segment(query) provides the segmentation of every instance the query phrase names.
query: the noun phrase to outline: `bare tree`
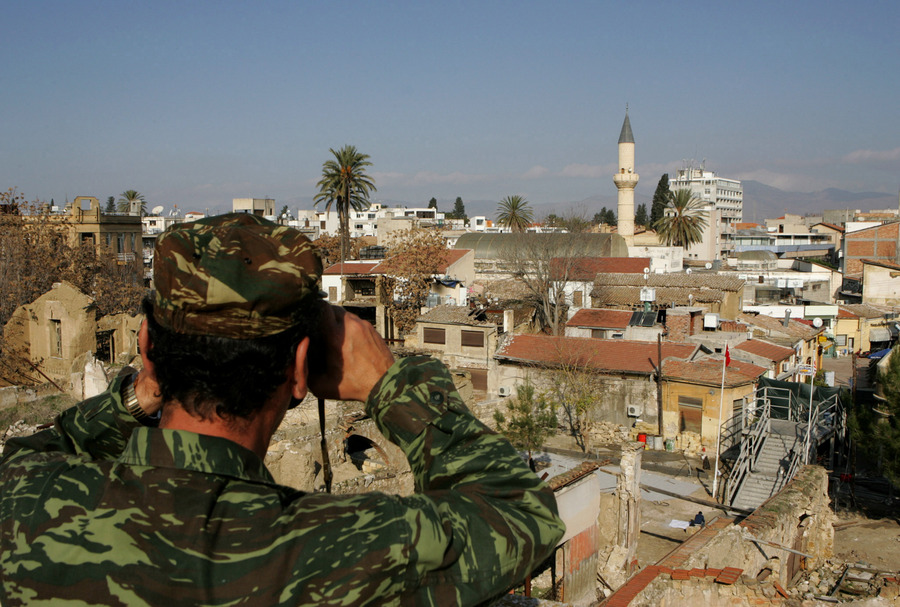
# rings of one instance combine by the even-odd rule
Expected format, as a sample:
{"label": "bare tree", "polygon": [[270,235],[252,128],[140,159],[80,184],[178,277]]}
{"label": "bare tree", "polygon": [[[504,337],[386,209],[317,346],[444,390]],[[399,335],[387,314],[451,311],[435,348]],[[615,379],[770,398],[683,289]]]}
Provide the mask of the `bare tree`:
{"label": "bare tree", "polygon": [[382,283],[384,291],[383,296],[387,301],[387,306],[401,335],[411,332],[422,308],[425,304],[435,278],[446,261],[447,250],[446,241],[438,230],[430,229],[411,229],[394,232],[389,244],[390,256],[384,263],[386,274]]}
{"label": "bare tree", "polygon": [[558,335],[565,322],[566,307],[565,296],[567,287],[579,270],[579,260],[585,256],[587,251],[583,241],[575,234],[525,234],[517,234],[500,252],[501,261],[517,281],[524,285],[528,293],[527,302],[535,307],[537,328]]}

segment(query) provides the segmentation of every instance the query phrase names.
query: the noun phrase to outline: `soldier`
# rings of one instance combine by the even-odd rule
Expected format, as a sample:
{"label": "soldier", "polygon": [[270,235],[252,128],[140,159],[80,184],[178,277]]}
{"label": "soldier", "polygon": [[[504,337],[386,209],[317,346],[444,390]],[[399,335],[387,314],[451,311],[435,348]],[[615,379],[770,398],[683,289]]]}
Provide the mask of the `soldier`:
{"label": "soldier", "polygon": [[[564,530],[552,495],[507,442],[468,413],[442,364],[425,356],[396,360],[369,323],[318,300],[321,263],[313,246],[299,232],[248,214],[231,214],[175,226],[157,239],[153,293],[147,299],[139,339],[143,368],[140,374],[117,377],[106,392],[60,414],[53,429],[8,443],[0,467],[0,568],[3,606],[67,600],[95,605],[257,605],[476,604],[509,590],[551,553]],[[270,439],[288,408],[310,390],[322,398],[362,400],[382,432],[407,453],[417,489],[409,498],[382,494],[336,495],[304,493],[276,484],[262,462]]]}

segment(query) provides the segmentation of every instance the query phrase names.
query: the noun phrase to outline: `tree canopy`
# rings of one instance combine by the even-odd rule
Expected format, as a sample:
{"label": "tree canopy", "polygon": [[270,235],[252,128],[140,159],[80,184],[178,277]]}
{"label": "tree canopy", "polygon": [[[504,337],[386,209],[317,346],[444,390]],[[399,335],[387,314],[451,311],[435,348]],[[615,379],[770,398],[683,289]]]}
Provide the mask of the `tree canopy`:
{"label": "tree canopy", "polygon": [[540,449],[546,439],[555,433],[557,423],[556,416],[552,402],[544,394],[535,394],[535,388],[529,380],[517,386],[517,395],[507,400],[505,413],[499,410],[495,410],[494,419],[498,429],[517,448],[526,451],[531,462],[533,451]]}
{"label": "tree canopy", "polygon": [[447,218],[467,221],[468,219],[463,201],[461,197],[457,197],[452,211],[446,215]]}
{"label": "tree canopy", "polygon": [[664,172],[659,181],[652,200],[650,212],[649,225],[654,226],[663,217],[665,209],[671,196],[668,174]]}
{"label": "tree canopy", "polygon": [[668,246],[679,246],[687,248],[694,244],[702,241],[703,232],[707,225],[707,212],[703,210],[704,202],[695,197],[690,189],[682,188],[671,195],[666,210],[666,214],[653,226],[661,240]]}
{"label": "tree canopy", "polygon": [[646,204],[642,203],[638,205],[635,215],[634,220],[634,224],[646,227],[648,224],[648,217]]}
{"label": "tree canopy", "polygon": [[528,201],[519,195],[512,195],[506,197],[499,202],[497,220],[499,225],[510,228],[514,232],[524,232],[527,227],[533,222],[533,212]]}
{"label": "tree canopy", "polygon": [[428,207],[437,211],[438,207],[437,199],[434,197],[432,197],[429,202]]}
{"label": "tree canopy", "polygon": [[370,206],[369,195],[376,190],[374,180],[366,174],[366,168],[372,165],[368,155],[360,152],[353,145],[346,145],[338,150],[329,149],[334,158],[324,162],[322,168],[322,177],[317,184],[319,191],[314,198],[314,204],[325,202],[327,212],[334,205],[339,218],[342,258],[346,260],[346,250],[349,237],[349,212],[351,208],[359,212],[366,209]]}
{"label": "tree canopy", "polygon": [[118,212],[128,213],[131,212],[132,203],[139,203],[139,209],[142,216],[146,214],[146,201],[143,195],[135,190],[125,190],[120,196],[118,200]]}

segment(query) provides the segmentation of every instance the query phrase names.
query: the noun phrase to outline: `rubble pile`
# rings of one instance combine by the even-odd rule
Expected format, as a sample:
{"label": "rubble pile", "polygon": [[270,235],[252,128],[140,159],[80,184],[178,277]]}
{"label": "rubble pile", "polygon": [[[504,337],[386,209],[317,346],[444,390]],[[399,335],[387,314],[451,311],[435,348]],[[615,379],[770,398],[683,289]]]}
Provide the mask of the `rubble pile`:
{"label": "rubble pile", "polygon": [[632,440],[630,430],[622,425],[606,421],[600,421],[592,424],[589,431],[590,444],[601,445],[618,444]]}
{"label": "rubble pile", "polygon": [[0,451],[7,441],[12,438],[30,436],[38,431],[40,427],[36,425],[31,425],[22,420],[21,419],[8,427],[0,440]]}
{"label": "rubble pile", "polygon": [[799,580],[787,590],[793,597],[804,600],[826,598],[844,600],[862,597],[877,597],[896,601],[900,595],[900,578],[895,574],[885,573],[873,568],[867,563],[846,563],[834,560],[828,560],[819,568],[800,572]]}

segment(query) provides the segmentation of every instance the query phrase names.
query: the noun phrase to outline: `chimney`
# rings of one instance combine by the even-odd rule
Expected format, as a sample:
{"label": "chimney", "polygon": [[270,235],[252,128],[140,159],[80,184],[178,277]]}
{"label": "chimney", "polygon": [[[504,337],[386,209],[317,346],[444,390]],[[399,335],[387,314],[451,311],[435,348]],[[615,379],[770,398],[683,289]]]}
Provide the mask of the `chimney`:
{"label": "chimney", "polygon": [[786,308],[785,313],[785,317],[783,323],[784,328],[789,326],[789,324],[791,316],[791,310]]}
{"label": "chimney", "polygon": [[514,310],[504,310],[503,319],[503,333],[511,333],[514,327]]}

